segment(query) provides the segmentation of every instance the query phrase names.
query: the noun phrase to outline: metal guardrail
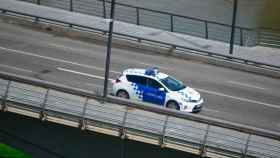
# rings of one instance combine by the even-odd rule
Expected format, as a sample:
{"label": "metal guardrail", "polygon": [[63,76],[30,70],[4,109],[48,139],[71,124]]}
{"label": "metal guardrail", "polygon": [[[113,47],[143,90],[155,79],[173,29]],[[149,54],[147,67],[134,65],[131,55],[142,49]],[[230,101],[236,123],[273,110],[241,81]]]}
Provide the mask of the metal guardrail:
{"label": "metal guardrail", "polygon": [[280,29],[264,28],[262,28],[258,30],[258,44],[262,46],[269,47],[280,48]]}
{"label": "metal guardrail", "polygon": [[[138,25],[148,26],[151,27],[165,30],[173,32],[188,34],[200,37],[207,39],[219,40],[220,41],[229,42],[230,39],[231,25],[217,22],[213,21],[205,20],[193,17],[180,15],[161,11],[154,10],[116,2],[116,18],[114,19]],[[79,12],[87,14],[102,17],[107,19],[110,14],[110,5],[111,1],[105,0],[96,0],[92,1],[84,0],[20,0],[23,1],[30,2],[35,4],[48,6],[58,8],[75,12]],[[235,43],[242,46],[247,40],[247,36],[249,36],[250,32],[256,32],[256,29],[249,28],[237,26],[236,27]]]}
{"label": "metal guardrail", "polygon": [[273,158],[280,158],[280,134],[273,132],[215,119],[181,112],[150,105],[118,99],[113,97],[103,98],[87,91],[66,86],[12,74],[0,72],[0,93],[1,109],[22,114],[38,118],[81,128],[118,136],[124,139],[129,139],[136,140],[176,149],[182,150],[209,157],[216,157],[220,156],[231,157],[250,157]]}

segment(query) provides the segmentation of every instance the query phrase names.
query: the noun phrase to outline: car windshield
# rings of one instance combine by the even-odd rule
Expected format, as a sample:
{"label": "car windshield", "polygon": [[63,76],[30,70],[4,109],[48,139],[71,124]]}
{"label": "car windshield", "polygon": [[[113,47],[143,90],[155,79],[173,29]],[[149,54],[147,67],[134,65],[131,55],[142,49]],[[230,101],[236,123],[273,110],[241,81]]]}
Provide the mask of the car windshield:
{"label": "car windshield", "polygon": [[177,91],[185,88],[186,87],[182,82],[175,79],[169,76],[167,77],[159,80],[166,86],[166,87],[172,91]]}

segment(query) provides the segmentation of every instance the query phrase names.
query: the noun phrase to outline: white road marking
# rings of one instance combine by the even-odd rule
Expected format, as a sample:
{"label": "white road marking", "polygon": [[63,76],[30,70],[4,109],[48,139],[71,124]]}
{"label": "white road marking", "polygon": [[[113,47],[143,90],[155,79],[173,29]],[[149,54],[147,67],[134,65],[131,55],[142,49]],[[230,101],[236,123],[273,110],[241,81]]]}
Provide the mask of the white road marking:
{"label": "white road marking", "polygon": [[229,83],[242,86],[246,87],[259,89],[264,90],[267,88],[264,88],[252,85],[238,82],[232,81],[226,81]]}
{"label": "white road marking", "polygon": [[[93,69],[100,70],[104,71],[104,69],[99,67],[95,67],[87,65],[81,64],[75,62],[65,61],[67,60],[58,59],[50,57],[43,56],[27,52],[18,50],[11,49],[3,47],[0,46],[0,49],[17,53],[31,56],[41,58],[55,61],[60,62],[71,64],[79,66]],[[263,105],[269,107],[280,109],[280,105],[275,105],[262,102],[257,101],[244,98],[237,97],[228,95],[221,93],[216,92],[202,89],[199,89],[195,88],[198,90],[202,92],[203,92],[216,95],[230,98],[251,103]],[[80,72],[75,71],[71,70],[64,69],[66,71],[82,75],[95,78],[103,79],[105,78],[101,76],[97,76]],[[121,74],[121,73],[116,71],[112,71],[110,72]],[[63,68],[61,68],[62,71]],[[111,79],[110,79],[108,80],[113,80]]]}
{"label": "white road marking", "polygon": [[[64,49],[66,50],[69,49],[67,50],[80,51],[85,51],[82,49],[75,48],[64,46],[65,45],[60,45],[52,43],[48,45],[50,45],[51,46]],[[134,61],[136,62],[133,62],[138,64],[147,66],[152,67],[156,67],[162,69],[169,70],[171,69],[161,66],[152,64],[141,62]]]}
{"label": "white road marking", "polygon": [[[7,48],[3,47],[0,46],[0,49],[13,52],[25,55],[27,55],[40,58],[54,61],[59,62],[70,64],[82,67],[93,69],[104,71],[105,71],[105,68],[96,67],[83,64],[77,63],[78,62],[73,62],[61,59],[54,58],[50,57],[44,56],[39,55],[28,52],[17,50]],[[114,71],[111,70],[110,72],[118,74],[122,74],[120,72]],[[2,53],[1,51],[0,53]]]}
{"label": "white road marking", "polygon": [[[77,74],[84,76],[91,77],[91,78],[95,78],[104,80],[104,77],[100,76],[98,76],[94,75],[81,72],[72,70],[59,67],[57,67],[58,70],[67,72]],[[114,80],[110,78],[107,80],[112,81]]]}
{"label": "white road marking", "polygon": [[31,73],[33,73],[33,71],[25,69],[12,66],[1,64],[0,65],[2,67],[4,67],[17,70],[26,72]]}
{"label": "white road marking", "polygon": [[217,92],[211,91],[208,90],[195,88],[196,89],[199,91],[206,93],[215,95],[220,96],[221,96],[234,99],[247,102],[251,103],[258,104],[273,108],[280,109],[280,105],[276,105],[262,102],[248,99],[239,97],[232,96]]}

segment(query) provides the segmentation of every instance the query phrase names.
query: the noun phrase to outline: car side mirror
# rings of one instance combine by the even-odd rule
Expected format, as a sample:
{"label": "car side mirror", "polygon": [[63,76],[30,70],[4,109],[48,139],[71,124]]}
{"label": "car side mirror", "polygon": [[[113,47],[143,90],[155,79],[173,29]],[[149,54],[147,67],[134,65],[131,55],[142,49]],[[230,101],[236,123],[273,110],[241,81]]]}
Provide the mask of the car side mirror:
{"label": "car side mirror", "polygon": [[160,90],[158,91],[164,92],[166,90],[162,87],[158,89]]}

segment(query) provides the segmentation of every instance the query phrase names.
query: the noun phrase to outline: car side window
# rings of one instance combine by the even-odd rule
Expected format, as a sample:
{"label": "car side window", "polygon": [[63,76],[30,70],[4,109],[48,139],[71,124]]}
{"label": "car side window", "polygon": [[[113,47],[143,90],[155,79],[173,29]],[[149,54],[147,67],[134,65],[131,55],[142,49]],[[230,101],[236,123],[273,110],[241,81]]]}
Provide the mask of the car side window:
{"label": "car side window", "polygon": [[153,79],[148,78],[147,81],[147,86],[153,88],[157,89],[162,88],[164,87],[157,81]]}
{"label": "car side window", "polygon": [[131,75],[126,75],[127,80],[130,82],[137,83],[135,84],[140,84],[146,86],[146,78],[141,76]]}

